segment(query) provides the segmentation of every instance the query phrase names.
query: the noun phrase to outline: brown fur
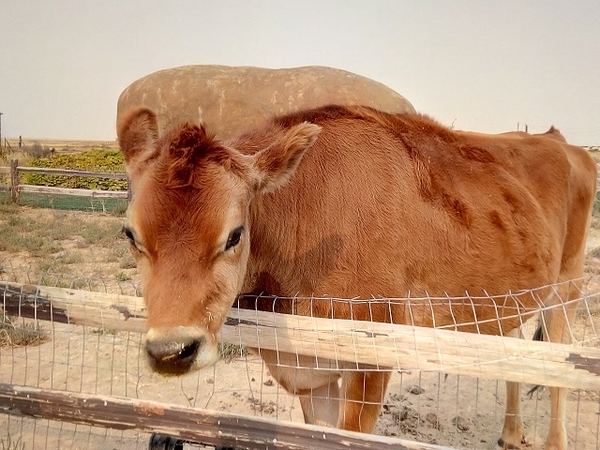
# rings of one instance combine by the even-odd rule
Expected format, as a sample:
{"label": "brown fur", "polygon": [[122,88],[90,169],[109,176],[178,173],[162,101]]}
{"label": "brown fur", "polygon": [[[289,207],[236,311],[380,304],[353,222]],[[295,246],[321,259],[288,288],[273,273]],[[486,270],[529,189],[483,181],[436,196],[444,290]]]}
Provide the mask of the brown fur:
{"label": "brown fur", "polygon": [[[354,299],[412,296],[482,296],[471,303],[460,300],[434,303],[393,301],[387,302],[281,300],[254,305],[266,310],[325,317],[450,327],[458,330],[494,334],[514,333],[523,322],[515,313],[532,314],[538,309],[577,296],[577,288],[564,288],[556,298],[550,290],[526,293],[501,305],[486,295],[500,295],[582,277],[584,245],[595,191],[596,165],[583,149],[567,145],[557,129],[538,136],[511,133],[495,136],[449,130],[422,115],[391,115],[364,107],[331,106],[280,117],[229,142],[218,143],[201,128],[182,125],[156,140],[148,110],[134,112],[119,126],[119,137],[134,188],[128,227],[137,236],[133,251],[142,270],[143,290],[148,307],[148,346],[163,353],[175,342],[201,342],[197,366],[207,365],[214,359],[214,337],[238,292],[266,292],[280,296],[319,296]],[[301,360],[304,368],[292,369],[279,366],[274,352],[260,351],[275,378],[289,391],[300,394],[306,421],[368,432],[373,430],[389,378],[387,372],[316,371],[310,358]],[[565,450],[564,413],[565,391],[554,389],[547,448]],[[518,414],[518,385],[511,384],[502,444],[520,446],[523,427]],[[549,340],[567,342],[566,324],[575,312],[575,303],[565,308],[567,314],[546,313]],[[241,225],[243,230],[239,246],[226,250],[227,235]],[[340,401],[324,401],[320,396],[339,392]]]}

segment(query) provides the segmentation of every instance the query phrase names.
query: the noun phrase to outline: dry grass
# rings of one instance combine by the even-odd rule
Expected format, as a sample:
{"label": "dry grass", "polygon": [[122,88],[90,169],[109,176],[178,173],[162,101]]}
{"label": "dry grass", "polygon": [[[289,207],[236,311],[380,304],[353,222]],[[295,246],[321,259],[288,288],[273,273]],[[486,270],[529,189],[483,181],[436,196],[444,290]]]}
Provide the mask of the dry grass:
{"label": "dry grass", "polygon": [[[46,139],[39,139],[35,141],[46,147],[54,148],[57,153],[74,153],[87,151],[93,149],[113,150],[120,149],[116,140],[109,141],[81,140],[68,140]],[[26,139],[25,144],[31,144],[31,141],[27,140]]]}
{"label": "dry grass", "polygon": [[42,328],[31,323],[25,323],[17,325],[7,316],[3,316],[0,320],[0,347],[18,347],[39,345],[45,342],[49,339],[49,333]]}
{"label": "dry grass", "polygon": [[86,256],[90,249],[100,247],[110,249],[114,252],[115,259],[119,261],[126,267],[131,267],[125,241],[121,236],[121,230],[122,224],[120,220],[107,221],[79,220],[72,214],[60,211],[53,211],[37,210],[38,214],[33,213],[26,216],[22,214],[23,208],[8,204],[0,204],[0,252],[5,252],[11,254],[27,254],[36,260],[38,268],[45,272],[70,272],[69,267],[79,266],[86,260]]}
{"label": "dry grass", "polygon": [[28,166],[31,161],[35,158],[24,151],[10,152],[6,152],[2,151],[4,152],[0,152],[0,165],[5,166],[9,166],[11,160],[19,160],[19,165],[24,166]]}
{"label": "dry grass", "polygon": [[227,363],[247,355],[248,353],[246,349],[242,346],[237,345],[223,342],[218,344],[219,353],[222,359]]}
{"label": "dry grass", "polygon": [[595,161],[600,162],[600,152],[598,149],[598,147],[594,147],[594,148],[588,151],[590,155],[594,158]]}
{"label": "dry grass", "polygon": [[14,441],[10,435],[9,435],[5,438],[0,438],[0,450],[24,450],[25,448],[25,444],[20,437],[15,440]]}
{"label": "dry grass", "polygon": [[600,258],[600,247],[596,247],[594,248],[588,252],[588,256],[590,256],[594,258]]}
{"label": "dry grass", "polygon": [[9,159],[18,159],[17,156],[23,156],[26,152],[20,150],[28,148],[38,145],[44,148],[53,149],[57,153],[75,153],[84,152],[93,149],[98,149],[115,150],[119,148],[116,140],[109,141],[77,140],[38,139],[23,139],[21,149],[19,147],[19,143],[18,139],[7,139],[10,148],[2,148],[3,152],[8,154]]}

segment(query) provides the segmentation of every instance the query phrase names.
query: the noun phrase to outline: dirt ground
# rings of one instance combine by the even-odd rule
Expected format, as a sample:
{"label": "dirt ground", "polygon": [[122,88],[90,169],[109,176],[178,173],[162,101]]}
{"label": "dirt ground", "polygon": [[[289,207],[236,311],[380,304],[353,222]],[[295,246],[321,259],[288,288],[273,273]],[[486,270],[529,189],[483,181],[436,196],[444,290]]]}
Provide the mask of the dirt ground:
{"label": "dirt ground", "polygon": [[[300,422],[302,415],[298,400],[287,394],[273,380],[259,359],[246,355],[218,363],[215,367],[177,378],[164,378],[149,371],[140,352],[142,335],[58,324],[44,323],[50,339],[41,345],[33,347],[0,347],[0,382],[20,384],[96,394],[118,395]],[[394,373],[376,431],[377,434],[465,449],[493,449],[502,426],[504,410],[504,383],[442,374],[414,371]],[[12,220],[10,215],[18,214],[22,220],[68,227],[74,225],[73,231],[55,240],[53,248],[36,256],[35,251],[0,246],[0,279],[27,283],[52,285],[131,295],[136,295],[139,280],[125,241],[118,233],[124,218],[109,215],[20,208],[17,212],[5,210],[0,217],[0,227]],[[46,421],[38,421],[0,414],[0,449],[145,449],[148,445],[148,435]],[[582,450],[600,449],[600,386],[598,391],[575,391],[570,393],[568,403],[568,431],[571,448]],[[542,389],[532,395],[527,395],[530,386],[524,386],[522,391],[523,413],[527,437],[532,448],[542,448],[548,425],[548,390]],[[600,294],[600,224],[594,224],[588,241],[586,270],[590,278],[587,291]],[[600,330],[600,305],[595,297],[586,302],[594,314],[578,313],[578,328]],[[83,230],[98,226],[114,235],[107,239],[87,239]]]}

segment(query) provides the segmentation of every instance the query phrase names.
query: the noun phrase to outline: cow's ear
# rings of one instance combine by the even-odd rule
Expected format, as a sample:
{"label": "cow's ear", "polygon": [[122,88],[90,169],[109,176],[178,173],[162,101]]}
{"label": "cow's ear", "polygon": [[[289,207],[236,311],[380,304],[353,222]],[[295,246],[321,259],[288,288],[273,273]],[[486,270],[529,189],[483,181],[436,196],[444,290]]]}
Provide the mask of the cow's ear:
{"label": "cow's ear", "polygon": [[155,144],[159,137],[157,119],[154,112],[146,108],[140,108],[132,111],[122,117],[117,124],[117,132],[119,145],[124,156],[127,172],[131,175],[132,172],[141,169],[146,161],[152,157],[157,150]]}
{"label": "cow's ear", "polygon": [[255,189],[260,192],[271,192],[284,185],[294,173],[308,148],[314,144],[321,130],[320,126],[305,122],[289,128],[285,128],[276,133],[270,145],[252,156],[255,179]]}

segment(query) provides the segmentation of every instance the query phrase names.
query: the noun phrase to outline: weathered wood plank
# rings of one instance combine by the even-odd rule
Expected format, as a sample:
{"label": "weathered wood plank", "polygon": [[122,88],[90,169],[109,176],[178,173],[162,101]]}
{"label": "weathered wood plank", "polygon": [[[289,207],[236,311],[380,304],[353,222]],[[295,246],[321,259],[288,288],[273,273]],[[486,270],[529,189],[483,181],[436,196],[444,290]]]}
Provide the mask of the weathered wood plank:
{"label": "weathered wood plank", "polygon": [[122,331],[145,332],[145,304],[141,297],[126,296],[70,289],[5,282],[0,282],[0,305],[8,315],[12,315],[50,321],[111,329]]}
{"label": "weathered wood plank", "polygon": [[93,395],[7,384],[0,384],[0,412],[18,415],[124,430],[135,429],[144,432],[164,434],[193,442],[251,450],[325,448],[329,450],[366,449],[421,450],[443,450],[444,447],[428,444],[296,423],[278,421],[260,417],[250,417],[229,413],[205,410],[157,402],[110,396]]}
{"label": "weathered wood plank", "polygon": [[0,167],[0,174],[9,174],[11,177],[8,188],[12,193],[13,201],[17,201],[20,192],[40,193],[62,195],[73,195],[86,197],[103,198],[111,198],[128,199],[128,191],[110,191],[83,189],[73,189],[43,186],[23,185],[19,183],[19,173],[32,173],[47,174],[63,176],[79,176],[105,178],[120,179],[127,179],[127,175],[123,173],[91,172],[78,170],[47,168],[28,167],[18,166],[18,160],[12,160],[9,167]]}
{"label": "weathered wood plank", "polygon": [[508,337],[491,336],[429,328],[366,322],[324,319],[231,309],[228,322],[236,328],[223,327],[219,338],[228,342],[242,341],[245,346],[276,350],[284,352],[315,357],[350,362],[354,364],[339,363],[345,369],[364,366],[445,373],[489,379],[593,390],[600,389],[600,348],[524,340]]}
{"label": "weathered wood plank", "polygon": [[[304,317],[233,308],[219,334],[219,340],[246,346],[314,357],[317,364],[323,364],[322,359],[340,361],[339,368],[348,369],[365,366],[386,369],[432,371],[490,379],[594,390],[600,389],[600,348],[551,343],[403,325]],[[0,282],[0,306],[9,314],[128,331],[144,331],[145,308],[142,298]]]}
{"label": "weathered wood plank", "polygon": [[126,179],[127,175],[123,173],[91,172],[87,171],[69,169],[49,168],[32,167],[18,166],[17,171],[24,173],[31,173],[46,174],[64,176],[77,176],[94,177],[103,178],[122,179]]}
{"label": "weathered wood plank", "polygon": [[62,188],[46,186],[20,185],[19,184],[18,189],[20,192],[39,193],[57,195],[67,195],[98,198],[109,198],[128,199],[128,191],[110,191],[86,189],[78,189]]}
{"label": "weathered wood plank", "polygon": [[19,182],[18,169],[17,171],[18,164],[18,160],[11,160],[10,165],[10,182],[11,200],[14,202],[18,202],[19,198],[19,192],[18,188]]}

